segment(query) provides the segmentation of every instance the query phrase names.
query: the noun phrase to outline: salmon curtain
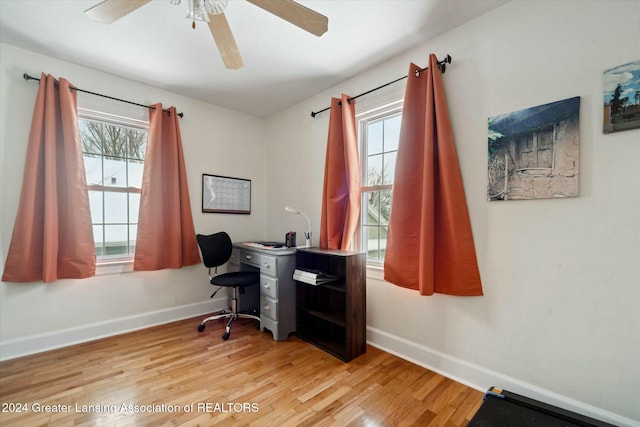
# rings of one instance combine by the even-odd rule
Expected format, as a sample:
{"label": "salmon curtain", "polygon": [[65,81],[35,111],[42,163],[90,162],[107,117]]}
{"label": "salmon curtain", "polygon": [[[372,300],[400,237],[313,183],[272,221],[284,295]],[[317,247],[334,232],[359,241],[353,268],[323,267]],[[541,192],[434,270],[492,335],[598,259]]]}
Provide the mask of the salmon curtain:
{"label": "salmon curtain", "polygon": [[85,278],[95,275],[96,259],[82,150],[78,125],[76,92],[68,81],[62,77],[58,82],[54,77],[43,73],[40,80],[29,138],[21,193],[17,215],[1,281],[12,282],[52,281],[68,278]]}
{"label": "salmon curtain", "polygon": [[319,246],[323,248],[344,250],[348,249],[357,226],[360,208],[360,175],[354,106],[348,101],[349,97],[343,94],[341,99],[332,98],[330,111],[329,126],[326,155],[322,203]]}
{"label": "salmon curtain", "polygon": [[158,270],[168,268],[178,268],[199,263],[200,258],[193,221],[187,182],[184,158],[177,114],[174,106],[164,111],[161,104],[155,104],[150,110],[150,115],[147,150],[145,155],[134,264],[134,270]]}
{"label": "salmon curtain", "polygon": [[420,67],[410,64],[404,103],[399,145],[396,163],[392,202],[384,267],[384,279],[396,285],[420,291],[420,295],[439,293],[466,296],[475,296],[483,294],[461,174],[446,101],[442,77],[436,56],[431,54],[428,70],[415,74]]}

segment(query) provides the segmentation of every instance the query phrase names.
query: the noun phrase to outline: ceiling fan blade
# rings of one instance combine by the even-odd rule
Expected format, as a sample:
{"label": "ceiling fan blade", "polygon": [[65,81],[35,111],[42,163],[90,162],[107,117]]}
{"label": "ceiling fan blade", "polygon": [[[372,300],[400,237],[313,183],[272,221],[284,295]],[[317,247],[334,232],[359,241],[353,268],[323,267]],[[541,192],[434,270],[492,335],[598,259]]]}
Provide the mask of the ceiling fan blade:
{"label": "ceiling fan blade", "polygon": [[301,5],[292,0],[246,0],[251,3],[319,37],[328,30],[328,19],[327,17]]}
{"label": "ceiling fan blade", "polygon": [[215,15],[209,14],[209,21],[208,25],[219,51],[226,68],[229,69],[240,69],[244,64],[238,48],[236,42],[224,13]]}
{"label": "ceiling fan blade", "polygon": [[105,0],[86,10],[84,13],[92,19],[92,20],[106,24],[110,24],[130,13],[150,2],[152,0]]}

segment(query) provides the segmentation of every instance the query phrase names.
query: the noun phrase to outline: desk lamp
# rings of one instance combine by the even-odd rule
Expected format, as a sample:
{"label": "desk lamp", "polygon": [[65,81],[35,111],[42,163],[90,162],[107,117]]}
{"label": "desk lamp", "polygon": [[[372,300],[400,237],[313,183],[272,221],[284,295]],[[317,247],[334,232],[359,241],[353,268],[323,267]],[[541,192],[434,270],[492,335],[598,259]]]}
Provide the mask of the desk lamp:
{"label": "desk lamp", "polygon": [[305,235],[306,243],[306,247],[311,247],[312,245],[312,236],[311,231],[310,220],[308,216],[302,212],[289,206],[285,206],[285,210],[288,212],[295,214],[301,215],[305,218],[306,218],[308,225],[308,231],[304,233]]}

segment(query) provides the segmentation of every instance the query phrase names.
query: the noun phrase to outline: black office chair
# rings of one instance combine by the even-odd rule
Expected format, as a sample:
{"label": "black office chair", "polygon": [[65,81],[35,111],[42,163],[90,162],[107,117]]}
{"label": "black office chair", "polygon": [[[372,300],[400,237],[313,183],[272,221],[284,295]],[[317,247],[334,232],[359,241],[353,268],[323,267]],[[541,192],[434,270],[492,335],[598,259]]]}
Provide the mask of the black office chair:
{"label": "black office chair", "polygon": [[[229,235],[225,232],[219,232],[214,234],[208,235],[197,234],[197,240],[202,256],[204,265],[209,269],[210,284],[220,287],[211,295],[211,299],[222,288],[233,288],[233,294],[231,302],[231,311],[224,310],[221,314],[211,316],[204,319],[198,327],[199,332],[204,331],[206,322],[223,318],[229,318],[225,331],[221,337],[225,340],[229,339],[232,322],[238,318],[246,318],[258,320],[260,323],[260,317],[255,315],[242,313],[238,313],[238,292],[244,295],[244,288],[258,284],[260,279],[259,272],[245,271],[231,272],[217,275],[217,267],[223,265],[230,259],[232,252],[232,243]],[[212,267],[214,271],[213,277],[211,274]]]}

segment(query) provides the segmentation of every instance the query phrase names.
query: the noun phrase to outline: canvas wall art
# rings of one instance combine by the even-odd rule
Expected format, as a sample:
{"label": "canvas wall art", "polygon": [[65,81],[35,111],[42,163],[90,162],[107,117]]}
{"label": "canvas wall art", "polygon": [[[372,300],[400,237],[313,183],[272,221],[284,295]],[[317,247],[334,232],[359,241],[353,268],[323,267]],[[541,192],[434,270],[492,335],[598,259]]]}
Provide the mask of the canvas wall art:
{"label": "canvas wall art", "polygon": [[521,200],[577,197],[579,190],[579,116],[580,96],[488,118],[488,183],[487,196],[489,201]]}
{"label": "canvas wall art", "polygon": [[607,133],[640,128],[640,60],[615,67],[605,71],[603,75],[604,94],[603,101],[604,105],[603,112],[603,132]]}

